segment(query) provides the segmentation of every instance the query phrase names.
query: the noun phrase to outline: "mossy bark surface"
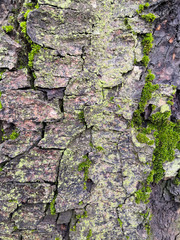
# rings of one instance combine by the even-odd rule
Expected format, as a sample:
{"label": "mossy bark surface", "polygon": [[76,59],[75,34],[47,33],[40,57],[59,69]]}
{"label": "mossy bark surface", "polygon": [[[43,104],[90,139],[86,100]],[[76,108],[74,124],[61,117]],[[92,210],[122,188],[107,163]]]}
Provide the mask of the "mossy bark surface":
{"label": "mossy bark surface", "polygon": [[180,10],[178,0],[83,0],[27,0],[9,1],[2,0],[0,4],[0,207],[0,239],[5,240],[146,240],[180,240],[179,208],[180,196],[180,154],[179,150],[180,134],[179,126],[180,114],[180,75],[179,71],[180,57]]}

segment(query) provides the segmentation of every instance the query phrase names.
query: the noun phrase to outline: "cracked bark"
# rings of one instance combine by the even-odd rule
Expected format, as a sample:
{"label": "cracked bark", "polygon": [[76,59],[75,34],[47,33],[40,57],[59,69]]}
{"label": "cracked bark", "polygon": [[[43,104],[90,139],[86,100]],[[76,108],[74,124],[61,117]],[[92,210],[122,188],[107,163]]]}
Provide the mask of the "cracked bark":
{"label": "cracked bark", "polygon": [[[147,70],[140,64],[143,56],[141,42],[144,34],[152,31],[154,35],[154,46],[150,55],[150,62],[148,66],[156,76],[154,83],[160,84],[160,89],[147,104],[143,114],[145,128],[152,113],[156,98],[159,95],[158,109],[172,94],[171,85],[177,86],[176,94],[174,94],[171,121],[175,122],[179,121],[179,85],[180,11],[178,0],[151,0],[149,10],[160,16],[152,25],[137,17],[138,5],[146,1],[90,0],[62,0],[8,1],[2,0],[0,4],[0,26],[13,25],[14,29],[9,34],[0,29],[0,70],[2,74],[0,85],[2,109],[0,109],[0,233],[0,239],[43,240],[82,240],[89,239],[89,232],[92,240],[104,239],[159,240],[178,240],[180,235],[179,221],[179,187],[173,183],[180,167],[178,163],[178,149],[175,156],[176,167],[174,175],[166,177],[158,184],[152,184],[152,191],[149,204],[135,203],[135,193],[140,187],[140,183],[146,180],[151,168],[148,164],[152,162],[153,147],[136,141],[136,129],[130,126],[133,113],[138,107]],[[42,47],[33,59],[33,67],[28,67],[28,54],[32,49],[20,30],[20,22],[24,20],[23,14],[29,7],[31,11],[27,18],[27,33],[31,40]],[[88,168],[87,189],[84,189],[84,171],[78,171],[78,167],[84,160],[85,155],[92,162]],[[153,216],[151,223],[151,236],[146,233],[147,220],[145,216],[149,208]],[[16,127],[20,134],[16,139],[7,139]],[[51,215],[51,204],[54,200],[55,215]],[[39,8],[32,10],[38,2]],[[88,215],[83,217],[85,210]],[[138,63],[134,64],[135,58]],[[3,139],[3,135],[8,137]]]}

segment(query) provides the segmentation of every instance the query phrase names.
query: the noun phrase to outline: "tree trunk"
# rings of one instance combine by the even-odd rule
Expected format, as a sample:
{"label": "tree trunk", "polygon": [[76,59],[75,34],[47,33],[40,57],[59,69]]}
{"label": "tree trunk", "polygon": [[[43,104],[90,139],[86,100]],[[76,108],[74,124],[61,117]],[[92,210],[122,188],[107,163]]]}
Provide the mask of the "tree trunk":
{"label": "tree trunk", "polygon": [[180,0],[80,0],[0,0],[0,9],[0,136],[0,240],[113,240],[180,240],[180,219],[179,214],[180,192],[180,72]]}

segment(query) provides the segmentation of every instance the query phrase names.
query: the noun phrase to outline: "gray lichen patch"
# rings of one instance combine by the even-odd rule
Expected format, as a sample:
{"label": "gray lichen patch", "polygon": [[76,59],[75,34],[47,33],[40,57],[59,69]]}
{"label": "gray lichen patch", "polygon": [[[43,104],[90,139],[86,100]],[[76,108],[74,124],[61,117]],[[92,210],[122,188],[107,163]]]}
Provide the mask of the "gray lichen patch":
{"label": "gray lichen patch", "polygon": [[52,124],[48,124],[45,130],[45,134],[43,139],[39,142],[38,146],[45,148],[49,148],[66,149],[70,142],[74,139],[85,130],[85,128],[84,124],[77,120],[71,119],[64,119],[63,121]]}
{"label": "gray lichen patch", "polygon": [[65,87],[67,86],[70,79],[78,76],[80,73],[82,69],[82,61],[81,57],[76,57],[70,56],[62,57],[58,56],[58,52],[54,50],[46,50],[42,49],[36,56],[34,62],[33,67],[35,71],[36,76],[35,85],[36,87],[47,88],[56,88]]}
{"label": "gray lichen patch", "polygon": [[5,72],[2,76],[2,80],[0,82],[0,91],[10,90],[11,89],[13,90],[23,88],[30,88],[30,83],[28,74],[26,69],[21,69],[21,70],[10,72]]}
{"label": "gray lichen patch", "polygon": [[[44,95],[40,92],[36,92],[31,90],[21,91],[17,91],[11,90],[13,91],[6,91],[6,92],[2,94],[1,100],[3,107],[3,108],[0,112],[0,119],[5,120],[9,122],[13,122],[19,120],[32,120],[37,122],[58,120],[61,119],[61,114],[59,108],[59,106],[53,106],[50,104],[46,102],[45,104],[44,99]],[[39,111],[43,111],[43,114],[39,115]],[[23,104],[23,109],[22,107]]]}
{"label": "gray lichen patch", "polygon": [[14,41],[1,30],[0,31],[0,68],[7,68],[11,70],[11,69],[15,68],[17,64],[18,54],[17,54],[21,47],[18,43]]}
{"label": "gray lichen patch", "polygon": [[60,151],[52,150],[42,150],[37,148],[33,148],[29,153],[22,157],[17,161],[13,161],[13,163],[11,163],[11,162],[4,167],[2,172],[1,173],[0,178],[2,182],[6,181],[7,177],[9,181],[22,182],[43,182],[43,181],[55,183],[57,177],[57,173],[59,164],[59,160],[61,156],[61,152]]}
{"label": "gray lichen patch", "polygon": [[[31,39],[38,44],[58,50],[61,55],[68,53],[72,55],[81,55],[82,51],[82,46],[87,46],[89,42],[88,36],[92,31],[92,26],[93,16],[90,11],[86,12],[80,11],[75,11],[71,9],[67,10],[63,10],[55,8],[48,6],[43,6],[38,9],[30,13],[27,23],[27,32]],[[37,19],[41,20],[37,22]]]}

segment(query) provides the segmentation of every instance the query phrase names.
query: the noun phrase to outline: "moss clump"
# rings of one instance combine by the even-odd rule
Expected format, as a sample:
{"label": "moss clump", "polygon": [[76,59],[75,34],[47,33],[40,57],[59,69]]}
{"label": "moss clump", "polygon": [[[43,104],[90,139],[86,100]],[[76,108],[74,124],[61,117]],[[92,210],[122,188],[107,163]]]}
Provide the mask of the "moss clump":
{"label": "moss clump", "polygon": [[[2,106],[1,100],[0,103],[0,111],[3,107]],[[0,97],[1,99],[2,92],[0,90]]]}
{"label": "moss clump", "polygon": [[[153,181],[157,183],[163,178],[164,174],[163,164],[167,161],[173,161],[174,159],[175,149],[179,147],[180,137],[180,122],[174,123],[169,120],[171,113],[172,112],[168,111],[163,113],[158,112],[154,114],[150,117],[151,124],[155,130],[154,132],[155,142],[155,149],[154,149],[152,162],[153,164],[153,168],[148,177],[142,188],[135,193],[136,200],[136,204],[142,202],[147,203],[149,198],[149,195],[151,191],[150,185]],[[177,183],[179,183],[179,178],[177,178]]]}
{"label": "moss clump", "polygon": [[79,205],[82,205],[83,203],[83,201],[81,201],[80,200]]}
{"label": "moss clump", "polygon": [[105,149],[101,146],[98,146],[95,148],[99,151],[103,151]]}
{"label": "moss clump", "polygon": [[[31,69],[33,66],[33,62],[35,54],[37,54],[41,48],[41,46],[37,44],[33,43],[29,36],[27,34],[27,22],[26,22],[28,14],[34,9],[27,9],[27,10],[24,14],[24,20],[26,21],[22,21],[20,24],[22,34],[23,32],[24,37],[30,45],[31,49],[31,50],[28,54],[28,65]],[[40,5],[36,5],[35,8],[38,8],[39,6]]]}
{"label": "moss clump", "polygon": [[83,110],[79,112],[78,115],[79,120],[83,123],[85,123],[85,119],[84,112]]}
{"label": "moss clump", "polygon": [[22,34],[23,33],[26,38],[27,36],[27,25],[26,21],[22,21],[20,24]]}
{"label": "moss clump", "polygon": [[124,24],[125,24],[128,30],[132,30],[132,28],[129,23],[128,20],[128,18],[125,18],[124,20]]}
{"label": "moss clump", "polygon": [[4,70],[0,72],[0,81],[2,79],[3,73],[7,70]]}
{"label": "moss clump", "polygon": [[24,19],[27,20],[27,18],[28,14],[33,10],[28,9],[25,13],[24,15]]}
{"label": "moss clump", "polygon": [[11,140],[14,140],[18,138],[19,134],[16,130],[13,130],[9,137]]}
{"label": "moss clump", "polygon": [[148,55],[150,52],[153,46],[153,43],[154,39],[152,35],[152,33],[149,33],[145,34],[145,35],[142,41],[143,49],[143,53]]}
{"label": "moss clump", "polygon": [[119,217],[118,220],[118,221],[121,228],[122,228],[123,224],[123,223]]}
{"label": "moss clump", "polygon": [[149,237],[150,233],[151,235],[150,222],[152,218],[152,214],[150,214],[150,210],[149,209],[144,213],[140,213],[141,216],[143,216],[145,224],[145,228]]}
{"label": "moss clump", "polygon": [[18,229],[17,225],[16,227],[15,225],[13,228],[13,231],[17,231]]}
{"label": "moss clump", "polygon": [[150,61],[149,56],[148,56],[144,54],[144,55],[141,61],[144,66],[147,67],[149,62]]}
{"label": "moss clump", "polygon": [[136,135],[137,140],[141,143],[145,143],[149,145],[153,145],[154,144],[154,140],[150,140],[144,133],[138,133],[137,137]]}
{"label": "moss clump", "polygon": [[92,236],[92,229],[90,229],[86,238],[86,240],[90,240]]}
{"label": "moss clump", "polygon": [[180,171],[179,169],[178,173],[175,178],[173,182],[175,185],[179,186],[180,184]]}
{"label": "moss clump", "polygon": [[154,125],[156,129],[154,133],[156,147],[153,153],[153,168],[155,172],[154,177],[154,181],[157,183],[162,179],[164,174],[163,163],[167,161],[173,161],[174,159],[175,150],[178,146],[178,144],[180,140],[180,123],[174,123],[169,120],[171,114],[170,110],[166,112],[162,113],[159,112],[152,115],[150,119],[151,121]]}
{"label": "moss clump", "polygon": [[78,171],[84,171],[84,189],[87,189],[86,184],[87,179],[88,181],[88,170],[91,165],[92,165],[92,161],[89,159],[87,155],[84,155],[83,158],[86,159],[86,160],[79,164],[78,169]]}
{"label": "moss clump", "polygon": [[173,104],[174,106],[174,102],[173,102],[169,100],[168,99],[167,104],[168,104],[172,106]]}
{"label": "moss clump", "polygon": [[3,136],[2,137],[2,141],[8,140],[11,139],[9,140],[14,140],[18,138],[20,134],[19,133],[17,129],[12,131],[12,132],[9,136],[5,135],[5,133],[4,129],[1,129]]}
{"label": "moss clump", "polygon": [[87,218],[88,217],[86,209],[82,215],[79,215],[81,214],[76,215],[76,219],[79,220],[80,219]]}
{"label": "moss clump", "polygon": [[2,27],[5,32],[8,33],[12,31],[13,31],[14,27],[11,25],[6,25],[8,26],[4,26]]}
{"label": "moss clump", "polygon": [[151,70],[148,70],[148,73],[145,79],[145,83],[144,87],[142,91],[141,98],[139,104],[139,108],[136,110],[135,111],[133,117],[133,121],[132,121],[136,126],[140,126],[142,123],[142,119],[141,115],[144,111],[145,107],[146,106],[148,101],[151,99],[152,95],[152,94],[155,90],[159,89],[159,85],[157,84],[152,84],[153,79],[154,81],[155,76],[156,75],[152,74]]}
{"label": "moss clump", "polygon": [[111,102],[115,101],[114,100],[114,96],[111,96],[110,99]]}
{"label": "moss clump", "polygon": [[140,16],[148,22],[155,22],[153,21],[157,18],[153,13],[150,13],[146,14]]}
{"label": "moss clump", "polygon": [[55,215],[56,213],[55,205],[56,195],[51,202],[50,205],[50,211],[51,215]]}
{"label": "moss clump", "polygon": [[146,188],[144,184],[142,187],[142,188],[135,192],[135,201],[138,205],[141,201],[142,202],[146,204],[149,202],[149,198],[150,196],[151,190],[150,186],[146,186]]}
{"label": "moss clump", "polygon": [[138,10],[135,11],[140,15],[144,10],[144,9],[149,7],[151,5],[148,3],[144,3],[146,4],[140,4]]}
{"label": "moss clump", "polygon": [[41,46],[34,43],[32,45],[31,43],[31,48],[32,48],[30,52],[29,54],[28,52],[28,58],[29,62],[28,60],[28,65],[31,69],[33,67],[33,63],[34,57],[39,51],[41,48]]}

